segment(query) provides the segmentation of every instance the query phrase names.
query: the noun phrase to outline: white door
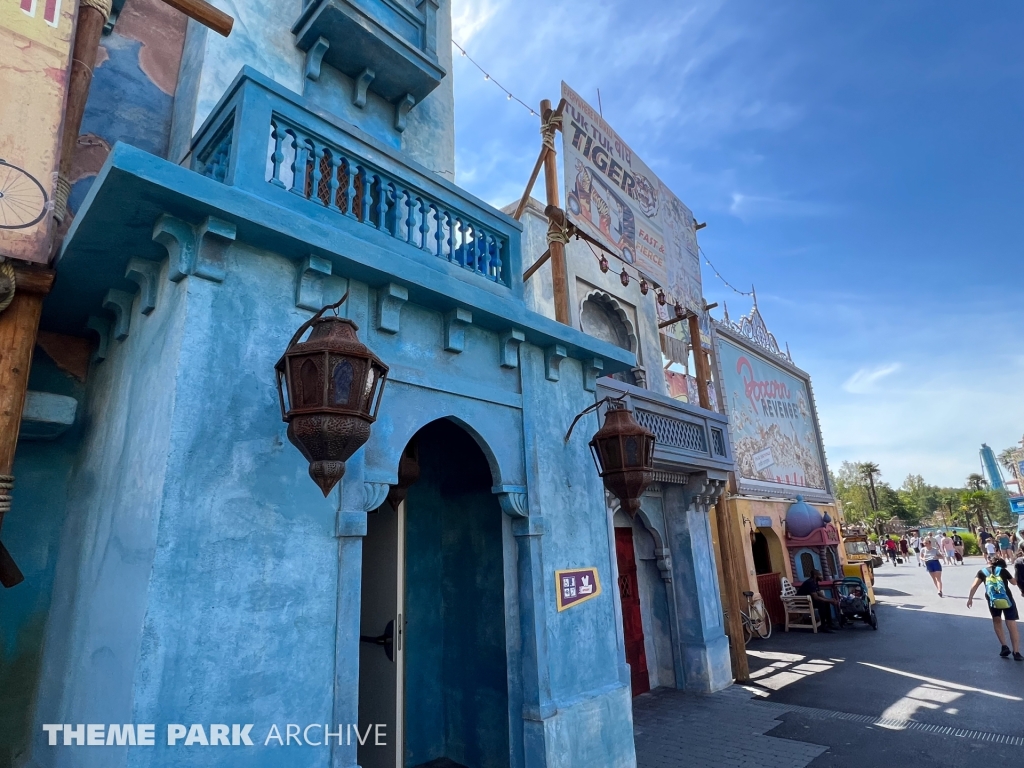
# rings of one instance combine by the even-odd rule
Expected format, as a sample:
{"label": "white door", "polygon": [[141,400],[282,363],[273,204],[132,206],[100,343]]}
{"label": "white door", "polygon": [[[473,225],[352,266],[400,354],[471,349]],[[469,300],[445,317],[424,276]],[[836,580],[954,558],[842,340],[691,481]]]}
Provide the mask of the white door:
{"label": "white door", "polygon": [[364,734],[368,725],[383,724],[383,746],[375,745],[373,728],[366,743],[358,746],[358,763],[363,768],[403,768],[403,746],[402,731],[404,667],[404,617],[405,505],[403,501],[395,511],[388,502],[367,517],[367,533],[363,545],[362,592],[360,627],[359,726]]}

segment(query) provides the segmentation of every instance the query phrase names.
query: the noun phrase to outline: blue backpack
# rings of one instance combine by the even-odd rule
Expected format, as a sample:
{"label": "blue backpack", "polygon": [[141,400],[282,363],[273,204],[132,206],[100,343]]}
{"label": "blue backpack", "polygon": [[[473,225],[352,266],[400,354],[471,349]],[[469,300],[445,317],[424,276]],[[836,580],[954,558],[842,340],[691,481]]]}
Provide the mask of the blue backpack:
{"label": "blue backpack", "polygon": [[1009,609],[1012,605],[1011,601],[1005,587],[1005,582],[1000,575],[1002,567],[996,567],[993,571],[987,568],[982,571],[985,576],[985,585],[986,595],[992,609]]}

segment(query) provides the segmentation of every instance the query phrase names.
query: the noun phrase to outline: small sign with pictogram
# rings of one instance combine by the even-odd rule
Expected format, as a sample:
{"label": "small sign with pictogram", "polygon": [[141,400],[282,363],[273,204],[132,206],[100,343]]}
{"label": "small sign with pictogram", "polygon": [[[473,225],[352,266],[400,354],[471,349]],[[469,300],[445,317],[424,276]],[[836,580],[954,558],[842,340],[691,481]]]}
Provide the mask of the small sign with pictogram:
{"label": "small sign with pictogram", "polygon": [[555,574],[557,603],[558,611],[562,611],[597,596],[601,594],[601,587],[597,567],[587,567],[564,570],[557,570]]}

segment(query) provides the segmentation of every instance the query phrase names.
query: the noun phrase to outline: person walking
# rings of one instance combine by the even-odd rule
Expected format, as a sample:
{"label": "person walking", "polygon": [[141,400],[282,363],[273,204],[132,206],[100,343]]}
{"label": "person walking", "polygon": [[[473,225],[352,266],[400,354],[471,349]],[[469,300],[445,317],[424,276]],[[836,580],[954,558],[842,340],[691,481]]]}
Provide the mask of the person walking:
{"label": "person walking", "polygon": [[894,566],[896,565],[896,560],[897,546],[895,541],[887,535],[884,544],[885,550],[887,555]]}
{"label": "person walking", "polygon": [[910,541],[910,548],[914,551],[916,563],[918,567],[922,567],[921,548],[921,539],[917,532],[914,532]]}
{"label": "person walking", "polygon": [[999,557],[1005,559],[1013,559],[1012,545],[1009,536],[1005,530],[997,532],[997,536],[999,551]]}
{"label": "person walking", "polygon": [[940,547],[944,560],[944,564],[949,565],[955,565],[954,548],[953,541],[948,532],[945,531],[940,541]]}
{"label": "person walking", "polygon": [[986,600],[992,617],[994,631],[1001,645],[1000,656],[1007,659],[1011,654],[1011,647],[1007,645],[1007,634],[1012,648],[1013,660],[1024,661],[1024,657],[1020,652],[1020,641],[1017,623],[1019,617],[1017,606],[1009,588],[1010,584],[1018,585],[1017,580],[1011,576],[1006,567],[1006,561],[997,557],[990,566],[979,570],[969,592],[967,603],[968,610],[973,606],[973,598],[978,588],[984,584]]}
{"label": "person walking", "polygon": [[996,542],[992,536],[985,540],[984,546],[984,550],[986,558],[986,562],[990,563],[995,559],[997,551]]}
{"label": "person walking", "polygon": [[924,540],[922,544],[922,550],[926,569],[931,577],[939,597],[943,597],[942,572],[942,564],[940,561],[940,549],[939,544],[930,533]]}
{"label": "person walking", "polygon": [[900,539],[898,543],[900,553],[904,560],[909,563],[909,543],[907,535],[903,534]]}
{"label": "person walking", "polygon": [[954,532],[952,537],[955,551],[959,557],[957,557],[957,562],[962,565],[965,564],[963,559],[964,555],[964,541],[958,532]]}

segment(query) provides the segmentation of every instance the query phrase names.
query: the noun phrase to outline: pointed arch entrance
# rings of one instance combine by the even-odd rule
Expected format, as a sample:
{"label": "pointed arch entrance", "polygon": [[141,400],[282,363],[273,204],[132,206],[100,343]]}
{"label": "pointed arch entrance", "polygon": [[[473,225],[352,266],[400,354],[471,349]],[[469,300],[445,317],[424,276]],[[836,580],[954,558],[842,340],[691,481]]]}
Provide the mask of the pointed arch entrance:
{"label": "pointed arch entrance", "polygon": [[[409,441],[418,456],[419,473],[403,500],[395,494],[369,517],[364,547],[360,667],[360,724],[375,722],[374,717],[391,717],[392,749],[367,745],[359,748],[358,763],[365,768],[412,768],[442,766],[446,768],[488,768],[509,765],[509,699],[505,625],[503,515],[492,490],[492,471],[484,452],[469,433],[451,420],[441,419],[427,424]],[[385,621],[394,622],[390,634]]]}

